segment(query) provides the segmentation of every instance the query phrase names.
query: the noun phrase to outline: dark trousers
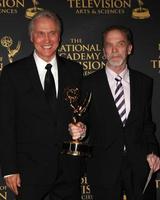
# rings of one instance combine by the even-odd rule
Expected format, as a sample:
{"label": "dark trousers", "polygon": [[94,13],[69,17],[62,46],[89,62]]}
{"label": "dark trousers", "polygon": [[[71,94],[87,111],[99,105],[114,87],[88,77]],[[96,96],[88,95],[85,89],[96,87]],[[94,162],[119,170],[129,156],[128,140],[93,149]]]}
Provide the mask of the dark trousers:
{"label": "dark trousers", "polygon": [[81,180],[80,180],[82,172],[81,171],[81,167],[82,163],[81,158],[75,157],[68,157],[65,155],[63,155],[60,157],[58,170],[56,179],[52,183],[47,185],[43,184],[43,180],[42,179],[41,184],[26,184],[25,181],[22,181],[21,186],[19,189],[19,194],[16,200],[44,200],[46,196],[49,197],[49,200],[80,200],[81,198],[81,186],[80,184]]}
{"label": "dark trousers", "polygon": [[22,187],[19,191],[19,196],[18,194],[17,200],[44,200],[47,195],[49,198],[49,200],[80,200],[80,184],[76,182],[70,183],[61,182],[53,185],[48,185],[44,186],[38,185],[22,185]]}
{"label": "dark trousers", "polygon": [[93,199],[96,200],[123,200],[123,197],[124,193],[127,197],[127,200],[156,200],[156,193],[155,176],[153,176],[144,194],[142,195],[143,188],[139,185],[138,181],[136,185],[133,184],[133,174],[131,169],[130,164],[127,159],[127,155],[125,152],[124,154],[121,169],[119,176],[115,184],[116,185],[108,186],[94,184],[90,184],[91,190],[92,195],[93,193]]}

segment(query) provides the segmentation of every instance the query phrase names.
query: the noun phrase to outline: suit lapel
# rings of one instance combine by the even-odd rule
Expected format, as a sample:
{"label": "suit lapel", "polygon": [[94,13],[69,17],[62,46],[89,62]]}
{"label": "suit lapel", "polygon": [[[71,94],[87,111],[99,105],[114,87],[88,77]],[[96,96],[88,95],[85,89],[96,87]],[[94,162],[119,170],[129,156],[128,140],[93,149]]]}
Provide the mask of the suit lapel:
{"label": "suit lapel", "polygon": [[[112,93],[110,89],[110,88],[107,77],[104,69],[103,71],[102,78],[98,81],[102,83],[98,85],[102,85],[102,91],[107,91],[102,94],[100,99],[104,99],[104,101],[102,101],[102,107],[106,108],[105,103],[108,102],[109,108],[108,106],[108,111],[111,110],[113,110],[113,113],[112,113],[115,120],[122,126],[121,120],[116,107]],[[139,88],[139,83],[135,74],[134,71],[129,69],[130,77],[130,112],[127,120],[126,125],[133,122],[135,120],[136,116],[136,105],[138,105],[138,95],[137,97],[138,92],[137,88]]]}
{"label": "suit lapel", "polygon": [[64,91],[65,81],[67,76],[65,75],[67,74],[66,69],[62,60],[57,56],[57,60],[58,72],[58,105],[64,98]]}
{"label": "suit lapel", "polygon": [[[99,76],[99,80],[98,85],[102,88],[99,88],[98,92],[99,94],[97,95],[100,100],[102,101],[98,103],[101,105],[103,111],[106,107],[106,111],[102,113],[105,113],[104,116],[105,119],[105,114],[108,113],[110,114],[110,118],[111,120],[114,119],[121,127],[122,125],[121,120],[116,107],[114,100],[109,84],[105,70],[106,69],[103,69],[100,78]],[[108,119],[106,119],[106,123],[108,123]]]}
{"label": "suit lapel", "polygon": [[138,80],[137,81],[135,74],[133,73],[135,72],[129,69],[130,77],[130,112],[127,120],[126,125],[134,121],[135,117],[135,110],[137,103],[138,98],[136,94],[138,86],[137,88],[137,85],[139,85]]}
{"label": "suit lapel", "polygon": [[35,91],[39,93],[44,99],[44,93],[40,80],[36,65],[34,60],[33,56],[30,56],[29,60],[28,58],[28,63],[25,65],[27,65],[29,70],[28,71],[31,83]]}
{"label": "suit lapel", "polygon": [[[100,103],[102,107],[102,108],[106,108],[106,104],[110,106],[107,107],[108,111],[107,109],[105,112],[109,112],[112,114],[111,119],[113,119],[117,121],[119,125],[123,126],[117,109],[115,104],[114,100],[108,81],[105,71],[105,69],[103,69],[101,74],[99,77],[98,85],[102,88],[99,88],[98,95],[102,101]],[[137,104],[138,106],[137,88],[139,88],[139,83],[135,74],[134,71],[129,69],[130,77],[130,104],[131,106],[130,111],[126,124],[127,125],[135,120],[136,116],[135,114],[136,106]],[[105,92],[100,92],[103,91]]]}
{"label": "suit lapel", "polygon": [[28,73],[31,84],[35,93],[37,93],[38,98],[39,96],[39,101],[36,103],[38,103],[42,106],[41,107],[45,108],[47,112],[49,112],[52,117],[53,118],[56,114],[56,110],[53,111],[46,100],[46,98],[44,92],[39,76],[37,69],[36,64],[34,60],[33,56],[30,56],[27,63],[26,62],[27,68],[27,73]]}

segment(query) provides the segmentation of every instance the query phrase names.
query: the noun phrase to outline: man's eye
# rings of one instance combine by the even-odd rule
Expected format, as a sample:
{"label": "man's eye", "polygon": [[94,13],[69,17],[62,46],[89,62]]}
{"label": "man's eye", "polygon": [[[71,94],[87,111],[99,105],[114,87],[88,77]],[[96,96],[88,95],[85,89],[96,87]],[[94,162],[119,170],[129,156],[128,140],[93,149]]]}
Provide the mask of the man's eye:
{"label": "man's eye", "polygon": [[54,36],[56,33],[56,31],[54,31],[49,33],[51,34],[49,35]]}
{"label": "man's eye", "polygon": [[125,42],[121,42],[117,45],[120,46],[125,46],[127,44]]}
{"label": "man's eye", "polygon": [[40,37],[41,37],[45,34],[43,32],[39,32],[36,34]]}

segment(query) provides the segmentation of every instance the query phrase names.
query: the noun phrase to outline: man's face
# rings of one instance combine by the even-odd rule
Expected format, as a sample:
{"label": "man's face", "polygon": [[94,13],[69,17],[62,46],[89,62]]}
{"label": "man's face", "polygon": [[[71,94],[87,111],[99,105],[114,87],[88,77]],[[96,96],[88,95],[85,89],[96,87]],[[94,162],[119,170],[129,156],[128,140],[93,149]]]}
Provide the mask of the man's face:
{"label": "man's face", "polygon": [[58,48],[60,39],[60,32],[56,23],[57,22],[55,22],[49,18],[45,17],[40,17],[34,22],[34,26],[32,31],[30,40],[34,45],[37,55],[41,58],[47,62],[48,62],[55,56],[57,48]]}
{"label": "man's face", "polygon": [[119,67],[125,67],[126,65],[127,60],[127,56],[131,53],[132,47],[132,46],[128,41],[125,34],[122,32],[118,30],[110,30],[104,37],[104,47],[103,52],[104,50],[104,55],[107,61],[107,65],[112,68]]}

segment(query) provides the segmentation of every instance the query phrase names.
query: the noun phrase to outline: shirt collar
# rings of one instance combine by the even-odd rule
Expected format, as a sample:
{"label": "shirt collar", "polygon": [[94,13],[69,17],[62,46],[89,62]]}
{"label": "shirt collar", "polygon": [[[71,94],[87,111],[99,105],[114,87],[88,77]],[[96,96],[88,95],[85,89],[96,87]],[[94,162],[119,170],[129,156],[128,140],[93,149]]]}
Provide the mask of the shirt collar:
{"label": "shirt collar", "polygon": [[50,63],[52,66],[57,66],[57,62],[56,57],[55,55],[50,62],[47,62],[45,61],[37,55],[36,51],[35,50],[33,54],[36,64],[36,65],[38,69],[38,70],[40,73],[44,71],[46,65]]}
{"label": "shirt collar", "polygon": [[129,83],[130,82],[129,79],[129,71],[127,67],[127,65],[124,70],[119,74],[117,74],[112,70],[108,67],[106,67],[106,73],[109,80],[112,80],[116,78],[117,76],[118,75],[122,77],[122,80]]}

